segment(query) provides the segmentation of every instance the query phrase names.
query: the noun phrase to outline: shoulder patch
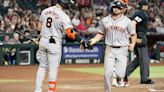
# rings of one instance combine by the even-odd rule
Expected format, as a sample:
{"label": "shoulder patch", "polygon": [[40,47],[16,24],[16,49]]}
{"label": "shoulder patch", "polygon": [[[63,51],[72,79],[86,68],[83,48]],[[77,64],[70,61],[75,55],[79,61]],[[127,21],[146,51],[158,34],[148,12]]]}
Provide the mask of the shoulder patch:
{"label": "shoulder patch", "polygon": [[142,21],[142,20],[143,19],[138,16],[137,16],[133,19],[139,23]]}

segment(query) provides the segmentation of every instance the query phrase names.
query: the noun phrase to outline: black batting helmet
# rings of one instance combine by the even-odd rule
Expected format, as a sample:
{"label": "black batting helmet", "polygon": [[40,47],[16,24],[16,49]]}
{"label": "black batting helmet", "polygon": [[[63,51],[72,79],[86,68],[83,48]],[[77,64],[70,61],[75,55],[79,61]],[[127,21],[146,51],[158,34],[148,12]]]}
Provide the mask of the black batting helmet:
{"label": "black batting helmet", "polygon": [[[112,5],[111,9],[111,13],[115,14],[126,13],[127,11],[127,4],[120,0],[117,0],[113,2]],[[119,13],[118,11],[114,11],[114,8],[116,8],[120,9]]]}
{"label": "black batting helmet", "polygon": [[127,8],[127,5],[125,3],[118,0],[114,2],[113,3],[112,7],[122,8],[121,9]]}
{"label": "black batting helmet", "polygon": [[71,8],[73,8],[75,6],[76,0],[57,0],[57,3],[61,5],[62,7],[66,9]]}

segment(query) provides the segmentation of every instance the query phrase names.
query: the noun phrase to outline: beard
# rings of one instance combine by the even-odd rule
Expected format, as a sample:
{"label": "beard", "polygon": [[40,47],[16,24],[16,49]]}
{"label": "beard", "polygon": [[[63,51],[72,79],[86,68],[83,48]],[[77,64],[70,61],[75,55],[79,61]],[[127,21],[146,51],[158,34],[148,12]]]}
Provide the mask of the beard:
{"label": "beard", "polygon": [[118,15],[124,13],[124,10],[118,10],[120,11],[116,10],[113,10],[113,14],[116,15]]}
{"label": "beard", "polygon": [[113,11],[114,16],[115,15],[118,15],[122,12],[118,11]]}

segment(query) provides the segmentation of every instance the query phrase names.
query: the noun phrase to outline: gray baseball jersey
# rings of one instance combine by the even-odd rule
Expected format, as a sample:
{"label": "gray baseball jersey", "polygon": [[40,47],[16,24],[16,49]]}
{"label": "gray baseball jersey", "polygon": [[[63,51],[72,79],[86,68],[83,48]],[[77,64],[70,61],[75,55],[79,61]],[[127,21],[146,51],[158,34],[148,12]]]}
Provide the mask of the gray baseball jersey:
{"label": "gray baseball jersey", "polygon": [[71,21],[68,15],[66,15],[64,11],[59,8],[54,7],[56,6],[51,6],[53,7],[50,7],[42,11],[44,12],[41,13],[40,20],[41,22],[42,20],[42,26],[43,24],[42,29],[40,35],[43,37],[48,37],[53,36],[61,39],[63,34],[62,31],[64,31],[64,29],[71,28],[73,28]]}
{"label": "gray baseball jersey", "polygon": [[127,46],[129,43],[129,35],[134,34],[135,32],[134,28],[133,30],[132,27],[131,20],[127,17],[123,15],[122,17],[117,20],[112,19],[111,16],[111,15],[108,16],[102,19],[101,23],[100,30],[99,32],[105,34],[105,42],[107,45],[114,46]]}

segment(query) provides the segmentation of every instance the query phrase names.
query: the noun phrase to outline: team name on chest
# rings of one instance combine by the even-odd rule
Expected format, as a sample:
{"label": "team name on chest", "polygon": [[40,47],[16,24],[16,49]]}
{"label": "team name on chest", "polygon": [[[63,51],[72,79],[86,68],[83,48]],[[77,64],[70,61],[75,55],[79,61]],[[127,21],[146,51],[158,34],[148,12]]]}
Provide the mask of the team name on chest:
{"label": "team name on chest", "polygon": [[116,31],[124,32],[127,31],[123,28],[119,26],[108,26],[107,28],[106,26],[106,31],[111,31],[109,32]]}
{"label": "team name on chest", "polygon": [[52,15],[56,18],[55,19],[59,18],[58,14],[56,12],[52,11],[47,11],[46,10],[45,15]]}

